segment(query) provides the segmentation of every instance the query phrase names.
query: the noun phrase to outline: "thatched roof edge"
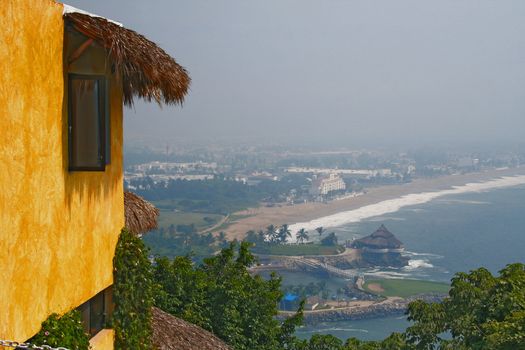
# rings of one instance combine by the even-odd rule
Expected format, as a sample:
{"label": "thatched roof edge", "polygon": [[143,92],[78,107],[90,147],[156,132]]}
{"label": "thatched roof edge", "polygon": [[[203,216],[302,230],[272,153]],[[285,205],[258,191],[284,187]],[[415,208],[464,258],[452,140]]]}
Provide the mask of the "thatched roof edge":
{"label": "thatched roof edge", "polygon": [[158,222],[157,222],[159,211],[154,205],[145,200],[141,197],[131,192],[124,192],[125,225],[132,233],[139,235],[157,228]]}
{"label": "thatched roof edge", "polygon": [[122,79],[124,98],[125,105],[132,105],[134,95],[149,101],[154,100],[160,104],[182,104],[185,96],[188,92],[191,80],[185,68],[181,66],[169,55],[157,45],[140,34],[102,17],[94,16],[78,12],[65,12],[63,17],[75,30],[92,39],[105,48],[108,52],[116,71]]}
{"label": "thatched roof edge", "polygon": [[152,338],[153,346],[159,350],[232,350],[229,346],[216,336],[210,332],[200,327],[173,316],[155,307],[152,310],[152,326],[153,334]]}
{"label": "thatched roof edge", "polygon": [[384,248],[395,249],[403,247],[403,243],[396,238],[384,225],[381,225],[375,232],[368,236],[353,241],[352,246],[359,248],[365,246],[382,249]]}

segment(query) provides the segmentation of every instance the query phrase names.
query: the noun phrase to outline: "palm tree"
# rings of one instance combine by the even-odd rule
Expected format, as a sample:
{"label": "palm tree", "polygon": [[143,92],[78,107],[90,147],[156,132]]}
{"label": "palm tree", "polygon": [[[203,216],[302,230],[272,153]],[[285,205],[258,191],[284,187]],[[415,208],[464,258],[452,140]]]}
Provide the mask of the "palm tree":
{"label": "palm tree", "polygon": [[302,243],[306,240],[307,242],[309,238],[308,233],[304,228],[302,228],[297,232],[296,237],[297,241],[300,241]]}
{"label": "palm tree", "polygon": [[276,227],[272,224],[268,226],[267,225],[266,232],[267,240],[272,243],[274,243],[276,240]]}
{"label": "palm tree", "polygon": [[288,224],[283,224],[279,229],[277,236],[279,242],[282,243],[286,242],[287,238],[290,237],[291,239],[291,232]]}
{"label": "palm tree", "polygon": [[264,230],[260,230],[257,232],[258,238],[258,240],[261,242],[265,242],[266,236],[266,234]]}
{"label": "palm tree", "polygon": [[319,234],[320,237],[326,230],[325,231],[321,225],[320,227],[318,227],[315,229]]}

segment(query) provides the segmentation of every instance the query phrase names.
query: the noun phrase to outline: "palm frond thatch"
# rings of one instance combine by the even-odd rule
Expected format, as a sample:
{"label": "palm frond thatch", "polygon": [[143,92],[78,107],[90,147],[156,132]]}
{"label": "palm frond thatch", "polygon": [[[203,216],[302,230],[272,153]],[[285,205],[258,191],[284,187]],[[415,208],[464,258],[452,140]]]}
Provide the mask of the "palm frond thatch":
{"label": "palm frond thatch", "polygon": [[152,310],[152,323],[153,335],[152,339],[154,347],[159,350],[231,350],[231,348],[216,336],[200,327],[175,317],[155,307]]}
{"label": "palm frond thatch", "polygon": [[365,247],[376,249],[395,249],[402,248],[403,246],[402,242],[397,239],[384,225],[381,225],[375,232],[370,235],[357,240],[353,241],[352,245],[356,248],[360,248]]}
{"label": "palm frond thatch", "polygon": [[124,192],[125,223],[125,225],[133,234],[142,234],[157,228],[157,219],[160,211],[153,205],[142,198],[131,192]]}
{"label": "palm frond thatch", "polygon": [[103,18],[90,16],[82,13],[65,13],[64,17],[67,22],[71,23],[74,29],[105,47],[113,61],[116,70],[122,78],[123,82],[124,103],[132,106],[134,95],[149,101],[154,100],[159,103],[172,104],[182,104],[184,98],[188,91],[191,80],[186,70],[164,51],[154,43],[134,31],[120,26]]}

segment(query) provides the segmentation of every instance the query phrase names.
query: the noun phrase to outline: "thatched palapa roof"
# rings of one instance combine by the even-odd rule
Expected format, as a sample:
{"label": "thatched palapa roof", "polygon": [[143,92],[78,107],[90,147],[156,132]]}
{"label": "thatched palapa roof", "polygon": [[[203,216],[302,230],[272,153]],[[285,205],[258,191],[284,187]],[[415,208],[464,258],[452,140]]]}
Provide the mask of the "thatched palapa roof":
{"label": "thatched palapa roof", "polygon": [[125,223],[125,225],[133,234],[142,234],[157,228],[157,219],[160,211],[153,205],[145,200],[141,197],[131,192],[124,192]]}
{"label": "thatched palapa roof", "polygon": [[384,225],[381,225],[375,232],[370,235],[360,239],[355,240],[351,245],[356,248],[361,248],[366,247],[374,249],[398,249],[403,247],[402,242],[397,239]]}
{"label": "thatched palapa roof", "polygon": [[92,39],[105,48],[111,58],[116,70],[122,78],[125,104],[132,105],[134,95],[149,101],[154,100],[159,103],[172,104],[182,104],[190,84],[190,78],[186,70],[164,51],[154,43],[136,32],[104,18],[79,12],[65,12],[64,18],[75,30]]}
{"label": "thatched palapa roof", "polygon": [[232,350],[229,346],[216,336],[200,327],[175,317],[155,307],[152,310],[152,322],[153,336],[152,338],[155,349],[162,350]]}

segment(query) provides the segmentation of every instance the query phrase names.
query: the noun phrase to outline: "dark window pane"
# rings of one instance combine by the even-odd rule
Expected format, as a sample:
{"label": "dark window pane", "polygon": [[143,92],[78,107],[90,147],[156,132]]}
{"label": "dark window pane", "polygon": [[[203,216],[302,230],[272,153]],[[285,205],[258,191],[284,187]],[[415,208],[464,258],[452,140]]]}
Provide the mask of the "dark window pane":
{"label": "dark window pane", "polygon": [[[111,160],[111,122],[109,110],[109,101],[106,100],[105,107],[105,165],[110,164]],[[106,85],[106,91],[109,91],[109,89]]]}
{"label": "dark window pane", "polygon": [[102,330],[106,323],[112,316],[114,307],[113,300],[113,288],[110,286],[87,301],[76,309],[81,312],[81,317],[82,323],[85,333],[90,335],[92,337]]}
{"label": "dark window pane", "polygon": [[103,329],[105,319],[104,296],[104,292],[100,292],[94,297],[90,301],[90,335],[94,335]]}
{"label": "dark window pane", "polygon": [[90,332],[90,305],[89,301],[81,305],[78,309],[80,311],[81,315],[81,319],[84,330],[85,333],[89,334]]}
{"label": "dark window pane", "polygon": [[103,153],[105,150],[104,143],[105,135],[103,135],[105,127],[105,98],[104,80],[99,78],[84,78],[76,76],[71,76],[69,82],[70,143],[70,169],[103,170],[105,163]]}
{"label": "dark window pane", "polygon": [[114,310],[113,293],[113,286],[111,286],[104,290],[104,297],[105,311],[106,319],[110,319],[112,316]]}

